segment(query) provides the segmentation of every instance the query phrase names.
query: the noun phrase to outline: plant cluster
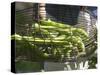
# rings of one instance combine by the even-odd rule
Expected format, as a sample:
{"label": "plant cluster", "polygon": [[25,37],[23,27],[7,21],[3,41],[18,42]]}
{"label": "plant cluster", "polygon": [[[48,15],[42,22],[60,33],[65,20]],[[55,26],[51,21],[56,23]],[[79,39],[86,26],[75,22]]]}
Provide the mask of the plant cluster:
{"label": "plant cluster", "polygon": [[41,20],[41,21],[37,23],[33,23],[32,26],[32,35],[30,36],[22,36],[18,34],[16,34],[12,35],[12,40],[16,40],[16,54],[17,52],[16,56],[20,56],[21,55],[25,56],[29,56],[28,58],[33,60],[37,60],[41,61],[41,60],[45,61],[43,60],[58,61],[63,61],[64,58],[68,59],[71,58],[78,58],[80,55],[85,54],[85,43],[88,39],[88,35],[84,30],[80,28],[76,28],[72,26],[65,24],[60,23],[49,20],[45,21],[47,20]]}

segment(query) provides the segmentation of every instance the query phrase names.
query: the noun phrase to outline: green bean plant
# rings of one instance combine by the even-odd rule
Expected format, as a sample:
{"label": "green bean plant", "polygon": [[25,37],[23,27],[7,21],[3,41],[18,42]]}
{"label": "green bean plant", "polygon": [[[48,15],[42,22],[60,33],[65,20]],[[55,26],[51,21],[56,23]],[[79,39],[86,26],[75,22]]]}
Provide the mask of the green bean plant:
{"label": "green bean plant", "polygon": [[[28,59],[26,60],[31,60],[29,59],[36,61],[36,60],[39,61],[58,61],[56,62],[61,61],[59,62],[66,60],[64,59],[76,58],[80,57],[82,55],[86,54],[85,48],[85,44],[89,37],[87,33],[87,32],[80,28],[76,28],[72,26],[65,24],[59,23],[54,21],[48,20],[42,20],[37,23],[33,23],[32,25],[32,29],[33,29],[31,33],[33,35],[26,36],[22,36],[16,33],[13,35],[12,36],[12,40],[16,40],[16,53],[19,53],[15,55],[18,55],[18,57],[20,53],[20,56],[22,55],[27,57]],[[20,51],[21,52],[23,53],[21,55]]]}

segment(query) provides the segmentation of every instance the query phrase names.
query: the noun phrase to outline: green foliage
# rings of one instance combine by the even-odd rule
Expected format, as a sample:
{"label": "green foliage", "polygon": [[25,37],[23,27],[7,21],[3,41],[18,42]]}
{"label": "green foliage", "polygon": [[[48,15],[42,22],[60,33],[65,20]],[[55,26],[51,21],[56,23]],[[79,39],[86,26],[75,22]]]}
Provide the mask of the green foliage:
{"label": "green foliage", "polygon": [[79,28],[75,28],[69,25],[64,24],[55,22],[50,20],[47,21],[41,20],[40,23],[34,23],[32,26],[34,30],[33,29],[32,36],[21,36],[17,34],[13,35],[12,34],[12,39],[14,39],[18,41],[21,41],[20,46],[18,49],[28,52],[26,51],[29,51],[31,55],[29,55],[32,59],[45,60],[49,60],[49,59],[54,61],[55,60],[60,60],[60,61],[65,57],[74,57],[73,52],[72,54],[73,50],[75,54],[76,51],[76,57],[79,57],[80,53],[85,52],[85,44],[84,44],[87,39],[88,39],[88,35],[84,30]]}
{"label": "green foliage", "polygon": [[91,57],[93,58],[89,59],[89,69],[91,69],[96,68],[97,62],[97,57]]}
{"label": "green foliage", "polygon": [[42,65],[44,64],[38,62],[34,62],[26,61],[19,61],[15,63],[16,69],[17,74],[19,71],[19,73],[24,72],[24,73],[27,72],[37,72],[41,71],[42,67],[43,69]]}

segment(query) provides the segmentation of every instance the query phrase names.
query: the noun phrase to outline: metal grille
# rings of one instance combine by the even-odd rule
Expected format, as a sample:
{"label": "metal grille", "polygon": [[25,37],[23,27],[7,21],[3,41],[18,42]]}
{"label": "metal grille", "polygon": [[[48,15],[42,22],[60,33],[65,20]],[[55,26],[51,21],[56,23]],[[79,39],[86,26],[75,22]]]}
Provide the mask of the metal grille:
{"label": "metal grille", "polygon": [[[80,27],[81,24],[82,26],[82,22],[84,26],[85,25],[84,21],[85,22],[84,17],[83,19],[81,14],[80,16],[79,13],[80,7],[78,6],[68,6],[64,5],[60,6],[61,5],[51,5],[47,4],[46,7],[47,14],[47,18],[51,18],[50,19],[55,21],[64,23],[72,25],[75,25],[76,27]],[[42,58],[41,52],[41,50],[47,51],[49,54],[49,52],[52,53],[52,48],[53,50],[56,49],[57,51],[57,48],[62,48],[62,46],[60,44],[56,45],[55,46],[53,41],[52,43],[52,38],[47,36],[51,35],[49,34],[51,33],[47,34],[42,34],[41,32],[41,28],[40,27],[38,32],[39,32],[41,33],[35,33],[34,36],[34,40],[29,42],[29,43],[27,42],[25,42],[29,44],[31,43],[32,44],[33,42],[34,48],[30,48],[30,52],[29,50],[28,52],[26,48],[26,52],[23,53],[23,49],[21,54],[20,52],[19,54],[16,52],[18,55],[15,56],[18,56],[23,55],[27,57],[26,61],[27,60],[36,61],[42,61],[42,59],[41,60],[37,60],[39,59],[37,55],[35,56],[37,57],[32,57],[36,54],[32,53],[34,49],[35,52],[38,49],[40,53],[39,57],[40,55]],[[31,7],[30,8],[18,11],[16,11],[16,33],[17,33],[23,36],[27,35],[28,36],[32,36],[32,31],[36,32],[35,27],[32,27],[32,23],[34,22],[34,16],[36,20],[37,19],[39,18],[33,14],[37,11],[35,7],[35,10],[34,7],[35,6]],[[94,50],[95,46],[94,43],[95,45],[94,41],[96,41],[96,30],[93,25],[95,23],[91,23],[90,38],[92,35],[92,39],[91,37],[90,40],[86,43],[87,55],[91,52],[91,48],[92,49]],[[77,56],[77,52],[73,51],[72,54],[68,54],[68,56],[65,56],[67,57],[61,60],[59,60],[55,58],[51,57],[50,60],[52,59],[53,60],[54,58],[56,62],[56,60],[59,61],[75,61],[77,60],[75,56],[76,54]],[[44,40],[42,44],[41,42],[40,44],[35,41],[36,37],[35,39],[35,36],[42,38]],[[46,44],[45,40],[46,41],[45,37],[46,38],[49,38],[51,40],[50,43],[51,44]],[[81,19],[81,20],[79,24],[78,23],[78,15]],[[94,17],[90,17],[94,20],[96,20],[92,18]],[[91,22],[93,22],[92,20]],[[59,56],[58,57],[59,59]]]}

